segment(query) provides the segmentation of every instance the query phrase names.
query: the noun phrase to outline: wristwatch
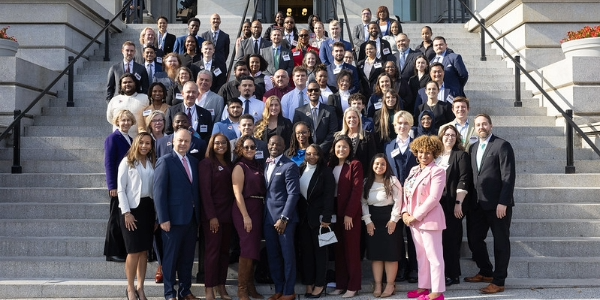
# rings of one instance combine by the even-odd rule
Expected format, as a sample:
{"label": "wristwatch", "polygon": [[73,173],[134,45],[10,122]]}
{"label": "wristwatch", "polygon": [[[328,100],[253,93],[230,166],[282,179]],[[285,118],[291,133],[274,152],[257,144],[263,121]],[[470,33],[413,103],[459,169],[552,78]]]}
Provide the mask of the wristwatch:
{"label": "wristwatch", "polygon": [[285,216],[281,215],[280,219],[283,223],[287,223],[289,220],[289,218]]}
{"label": "wristwatch", "polygon": [[462,202],[457,200],[456,199],[455,203],[460,205],[461,203],[462,205]]}

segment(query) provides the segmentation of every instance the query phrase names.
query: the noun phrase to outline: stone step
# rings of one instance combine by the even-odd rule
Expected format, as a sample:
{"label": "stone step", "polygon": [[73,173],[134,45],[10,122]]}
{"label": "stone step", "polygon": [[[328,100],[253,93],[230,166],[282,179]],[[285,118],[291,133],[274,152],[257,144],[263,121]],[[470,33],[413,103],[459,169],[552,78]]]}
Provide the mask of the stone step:
{"label": "stone step", "polygon": [[21,142],[22,142],[21,146],[23,149],[34,148],[34,149],[41,148],[58,149],[56,148],[69,149],[104,149],[104,142],[107,136],[111,133],[111,129],[107,125],[107,129],[98,130],[95,134],[80,137],[68,136],[64,137],[58,136],[53,137],[51,136],[29,137],[29,136],[22,137]]}
{"label": "stone step", "polygon": [[[74,107],[81,107],[102,108],[106,110],[108,102],[105,100],[106,96],[106,92],[102,91],[78,92],[76,91],[74,94]],[[49,101],[49,106],[54,107],[65,107],[66,100],[58,98],[60,99],[53,99]],[[88,94],[87,96],[84,94]]]}
{"label": "stone step", "polygon": [[0,198],[0,203],[12,203],[10,204],[20,203],[24,204],[33,202],[34,203],[53,203],[60,204],[69,203],[90,204],[99,205],[99,203],[109,203],[108,191],[106,187],[98,188],[78,188],[32,187],[0,187],[0,194],[4,196]]}
{"label": "stone step", "polygon": [[[578,257],[597,257],[600,253],[600,238],[596,237],[576,238],[578,237],[554,237],[550,238],[542,237],[511,237],[511,257],[558,257],[569,257],[578,252]],[[469,259],[471,256],[466,237],[465,237],[461,246],[461,257]],[[494,252],[493,247],[493,238],[489,237],[487,244],[488,252],[492,257]]]}
{"label": "stone step", "polygon": [[[516,169],[517,173],[557,173],[564,172],[566,164],[566,160],[534,160],[536,161],[528,160],[516,160]],[[574,164],[577,173],[590,173],[597,172],[600,168],[600,160],[577,160]]]}
{"label": "stone step", "polygon": [[[585,219],[581,218],[569,219],[514,219],[513,217],[511,229],[511,236],[521,236],[544,237],[597,237],[597,233],[600,229],[600,222],[596,219]],[[560,212],[556,212],[557,218],[559,217]],[[516,206],[515,210],[519,208]]]}
{"label": "stone step", "polygon": [[[15,219],[4,219],[0,220],[0,236],[11,237],[43,237],[52,236],[75,237],[101,237],[105,235],[107,223],[109,215],[109,210],[105,209],[105,219]],[[102,254],[102,248],[97,251],[96,257]],[[106,201],[108,204],[108,197]]]}
{"label": "stone step", "polygon": [[[78,123],[72,122],[67,122],[72,126],[49,125],[31,126],[25,127],[24,134],[29,137],[40,137],[44,138],[51,137],[67,137],[65,138],[81,137],[100,136],[107,135],[112,129],[112,125],[104,118],[103,123],[101,119],[95,117],[95,121]],[[74,124],[82,124],[79,126]],[[65,124],[64,120],[62,124]]]}
{"label": "stone step", "polygon": [[90,120],[97,120],[95,119],[104,120],[106,117],[106,101],[105,103],[105,107],[65,107],[64,105],[61,107],[45,107],[42,109],[43,115],[38,118],[47,117],[59,117],[59,118],[84,116],[89,117]]}
{"label": "stone step", "polygon": [[[41,148],[39,147],[44,145],[37,145],[31,148],[22,148],[21,153],[21,161],[30,160],[36,161],[51,160],[64,161],[81,160],[83,161],[92,159],[91,160],[103,159],[104,153],[103,141],[99,141],[94,144],[96,148],[87,147],[76,149],[68,149],[68,151],[53,146]],[[12,160],[13,154],[12,149],[0,149],[0,159],[5,160]]]}
{"label": "stone step", "polygon": [[86,203],[70,202],[57,203],[35,202],[13,203],[0,203],[0,219],[54,219],[70,219],[74,218],[81,219],[95,219],[106,220],[109,209],[108,198],[94,203]]}
{"label": "stone step", "polygon": [[[596,186],[560,187],[516,187],[514,195],[516,204],[519,205],[522,203],[538,203],[542,202],[551,203],[562,203],[566,201],[572,201],[576,203],[600,203],[600,197],[598,197],[598,193],[600,193],[600,187]],[[559,212],[555,212],[555,215],[558,216]]]}
{"label": "stone step", "polygon": [[[469,113],[470,116],[476,116],[477,114],[484,113],[494,117],[499,116],[529,117],[532,116],[546,116],[547,112],[546,108],[532,107],[502,107],[484,106],[478,105],[476,106],[471,106]],[[478,99],[479,104],[485,100]]]}
{"label": "stone step", "polygon": [[[67,172],[76,173],[100,173],[105,171],[103,159],[88,160],[70,160],[66,161],[54,160],[22,160],[21,165],[24,173],[63,173]],[[11,160],[0,160],[0,172],[9,172],[13,164]]]}
{"label": "stone step", "polygon": [[100,255],[104,246],[104,238],[99,238],[77,237],[77,238],[53,236],[46,236],[42,237],[2,237],[3,242],[0,251],[1,255],[5,257],[17,256],[24,257],[48,256],[53,257],[92,257]]}
{"label": "stone step", "polygon": [[65,118],[65,115],[45,115],[39,116],[34,118],[34,127],[43,126],[78,126],[75,124],[79,124],[87,126],[103,126],[107,125],[112,126],[106,119],[106,109],[87,109],[96,112],[96,114],[86,113],[88,114],[76,114],[68,116],[68,118]]}
{"label": "stone step", "polygon": [[540,203],[546,199],[537,199],[541,202],[533,203],[522,203],[518,200],[514,210],[513,211],[513,219],[556,219],[559,217],[562,219],[575,219],[579,218],[584,219],[593,219],[600,216],[600,203],[583,203],[579,200],[575,203],[566,202],[560,203]]}
{"label": "stone step", "polygon": [[26,173],[22,174],[0,174],[0,186],[5,187],[63,187],[78,188],[95,187],[99,188],[106,187],[105,177],[105,173],[86,173],[82,174],[72,173],[61,173],[29,174]]}
{"label": "stone step", "polygon": [[537,187],[552,188],[575,188],[598,187],[598,182],[600,182],[600,174],[594,173],[587,173],[583,174],[517,174],[517,185],[524,187]]}
{"label": "stone step", "polygon": [[[512,90],[476,90],[470,89],[468,85],[465,88],[465,94],[470,100],[470,107],[514,107],[515,97],[515,92]],[[532,98],[532,93],[527,90],[521,90],[522,102],[523,107],[539,108],[539,100]],[[75,103],[76,107],[77,103]]]}

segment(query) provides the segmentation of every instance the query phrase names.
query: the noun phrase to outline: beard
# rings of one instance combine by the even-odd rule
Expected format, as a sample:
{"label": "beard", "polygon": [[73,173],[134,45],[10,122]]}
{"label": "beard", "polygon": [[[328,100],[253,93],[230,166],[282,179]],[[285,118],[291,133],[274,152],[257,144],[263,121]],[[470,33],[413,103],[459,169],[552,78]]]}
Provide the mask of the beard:
{"label": "beard", "polygon": [[174,82],[177,75],[177,69],[175,68],[170,68],[167,66],[165,66],[165,69],[168,76]]}

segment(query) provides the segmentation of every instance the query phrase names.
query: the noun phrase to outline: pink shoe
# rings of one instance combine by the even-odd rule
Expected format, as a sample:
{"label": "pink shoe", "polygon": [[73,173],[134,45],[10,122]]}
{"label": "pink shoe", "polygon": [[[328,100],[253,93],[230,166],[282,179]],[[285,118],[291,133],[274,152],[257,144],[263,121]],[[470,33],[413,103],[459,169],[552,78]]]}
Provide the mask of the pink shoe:
{"label": "pink shoe", "polygon": [[[418,297],[418,300],[432,300],[428,295],[423,294]],[[434,300],[444,300],[444,296],[445,295],[441,294],[436,298]]]}
{"label": "pink shoe", "polygon": [[420,298],[420,296],[425,296],[429,294],[429,290],[426,289],[421,292],[417,291],[419,290],[410,291],[407,293],[407,297],[410,298]]}

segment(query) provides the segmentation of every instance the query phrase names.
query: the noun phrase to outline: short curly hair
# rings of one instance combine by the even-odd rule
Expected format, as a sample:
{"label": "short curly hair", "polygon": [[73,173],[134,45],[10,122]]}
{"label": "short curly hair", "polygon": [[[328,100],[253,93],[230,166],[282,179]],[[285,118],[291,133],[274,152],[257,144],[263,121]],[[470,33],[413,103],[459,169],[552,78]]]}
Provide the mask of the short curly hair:
{"label": "short curly hair", "polygon": [[420,152],[430,152],[434,155],[434,159],[440,156],[442,152],[444,147],[442,141],[436,136],[429,136],[425,135],[415,139],[410,146],[411,152],[416,156]]}

